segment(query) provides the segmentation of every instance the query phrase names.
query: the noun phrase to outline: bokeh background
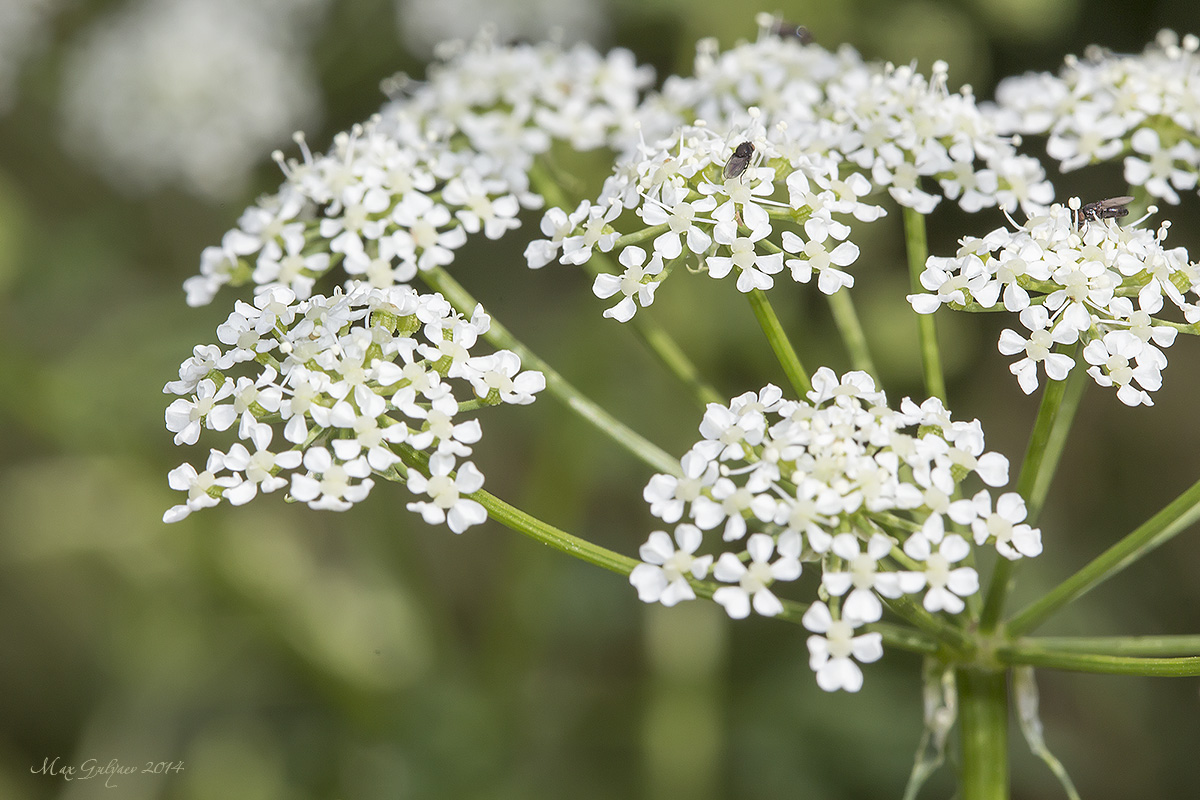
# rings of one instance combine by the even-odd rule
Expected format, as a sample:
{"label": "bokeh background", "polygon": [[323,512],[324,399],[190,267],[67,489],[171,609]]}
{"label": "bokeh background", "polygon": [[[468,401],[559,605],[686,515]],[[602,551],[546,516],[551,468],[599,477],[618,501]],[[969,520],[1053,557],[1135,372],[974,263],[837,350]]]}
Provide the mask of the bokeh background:
{"label": "bokeh background", "polygon": [[[847,41],[871,57],[951,65],[951,78],[986,98],[1003,75],[1054,68],[1090,43],[1139,52],[1161,27],[1200,33],[1200,12],[1191,0],[869,0],[783,3],[762,9],[729,0],[257,0],[0,0],[0,798],[514,798],[899,798],[921,733],[920,660],[896,651],[869,668],[862,693],[830,696],[815,687],[800,628],[759,618],[732,625],[713,605],[644,608],[624,579],[561,557],[492,523],[457,537],[404,511],[405,490],[385,483],[349,514],[313,512],[271,496],[236,510],[222,505],[166,527],[167,471],[187,458],[163,427],[164,385],[196,343],[211,342],[234,297],[226,291],[210,308],[187,309],[179,286],[252,198],[280,182],[268,154],[303,128],[315,149],[380,106],[379,80],[401,70],[420,76],[438,38],[467,35],[490,17],[505,38],[538,38],[557,26],[565,39],[628,47],[663,74],[689,70],[696,38],[715,35],[724,46],[754,35],[753,11],[780,11],[830,46]],[[1089,389],[1042,521],[1047,553],[1023,569],[1015,605],[1039,595],[1160,508],[1200,476],[1200,346],[1179,342],[1153,409],[1125,409],[1110,393]],[[603,318],[582,274],[565,268],[528,272],[519,256],[531,225],[497,245],[467,247],[454,270],[491,311],[577,384],[675,453],[695,440],[700,411],[627,332]],[[1039,673],[1047,740],[1090,800],[1200,797],[1200,682]],[[569,530],[631,555],[655,525],[639,495],[648,473],[549,399],[484,417],[486,436],[476,453],[492,491]],[[1043,629],[1058,634],[1190,633],[1200,629],[1200,546],[1193,530],[1067,609]],[[731,395],[782,379],[761,342],[750,313],[725,283],[675,279],[652,309],[720,388]],[[955,416],[982,419],[989,445],[1018,462],[1037,405],[1019,392],[995,346],[1000,319],[940,315]],[[898,213],[862,232],[856,296],[891,395],[920,393]],[[813,364],[847,367],[818,294],[781,285],[774,302]],[[184,762],[181,772],[79,782],[32,773],[55,756],[60,764]],[[943,204],[931,222],[931,250],[946,254],[957,237],[1003,224],[998,214],[970,217]],[[1014,798],[1062,797],[1046,767],[1013,744]],[[1056,178],[1060,197],[1122,194],[1119,169],[1098,167]],[[1173,241],[1200,255],[1200,199],[1170,210]],[[596,158],[578,164],[580,178],[597,186],[605,168]],[[952,793],[949,769],[927,785],[923,798]]]}

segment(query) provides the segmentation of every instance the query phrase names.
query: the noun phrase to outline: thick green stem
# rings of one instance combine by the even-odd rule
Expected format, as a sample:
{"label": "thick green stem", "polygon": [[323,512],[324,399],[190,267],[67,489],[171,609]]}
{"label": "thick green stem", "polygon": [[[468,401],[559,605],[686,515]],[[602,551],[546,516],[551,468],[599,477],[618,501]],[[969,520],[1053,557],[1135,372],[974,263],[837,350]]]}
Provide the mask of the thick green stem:
{"label": "thick green stem", "polygon": [[803,398],[811,388],[809,377],[764,292],[754,289],[746,295],[750,302],[755,315],[765,335],[783,370],[798,398]]}
{"label": "thick green stem", "polygon": [[[934,318],[932,314],[917,314],[922,363],[926,392],[946,402],[946,392],[944,376],[942,370]],[[924,270],[928,252],[924,214],[904,206],[903,212],[906,247],[910,276],[910,286],[914,293],[923,292],[920,277]]]}
{"label": "thick green stem", "polygon": [[1119,637],[1030,637],[1017,640],[1012,646],[1019,649],[1031,647],[1047,652],[1052,651],[1078,654],[1163,657],[1172,656],[1200,656],[1200,635],[1162,635]]}
{"label": "thick green stem", "polygon": [[1200,657],[1155,658],[1086,654],[1057,651],[1024,641],[998,650],[998,656],[1007,663],[1080,672],[1155,677],[1194,677],[1200,674]]}
{"label": "thick green stem", "polygon": [[[1026,500],[1027,522],[1034,525],[1043,504],[1081,398],[1086,373],[1076,366],[1065,381],[1047,381],[1017,482],[1017,491]],[[1016,562],[1001,557],[995,565],[980,622],[981,630],[986,633],[993,631],[998,623],[1015,576]]]}
{"label": "thick green stem", "polygon": [[[558,373],[518,340],[493,317],[485,338],[496,347],[511,350],[519,355],[524,367],[538,370],[544,374],[548,391],[565,403],[568,407],[655,470],[674,475],[679,475],[679,462],[663,450],[618,420],[580,392]],[[439,292],[459,311],[469,316],[478,302],[443,269],[436,267],[421,273],[423,280],[432,288]]]}
{"label": "thick green stem", "polygon": [[840,290],[827,297],[835,324],[840,333],[854,368],[868,373],[875,381],[877,387],[881,386],[880,377],[871,358],[864,331],[861,325],[850,294],[848,290]]}
{"label": "thick green stem", "polygon": [[1200,480],[1162,510],[1069,578],[1015,616],[1007,625],[1008,634],[1015,636],[1032,629],[1061,608],[1141,558],[1200,519]]}
{"label": "thick green stem", "polygon": [[963,800],[1009,800],[1007,752],[1008,697],[1005,672],[964,668],[957,672],[960,735],[961,739],[961,769],[959,797]]}

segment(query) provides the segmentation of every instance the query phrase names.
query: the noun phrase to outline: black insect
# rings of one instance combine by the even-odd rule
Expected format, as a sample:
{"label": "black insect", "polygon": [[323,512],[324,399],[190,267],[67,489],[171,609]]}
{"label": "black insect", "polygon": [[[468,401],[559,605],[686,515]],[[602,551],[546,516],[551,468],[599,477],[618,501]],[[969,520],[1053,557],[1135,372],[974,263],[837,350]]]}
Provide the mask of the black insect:
{"label": "black insect", "polygon": [[723,177],[727,180],[738,177],[744,173],[749,166],[755,154],[755,147],[751,142],[745,141],[737,145],[732,155],[726,164],[723,171]]}
{"label": "black insect", "polygon": [[1075,212],[1075,220],[1077,227],[1082,227],[1086,222],[1125,217],[1130,212],[1124,207],[1135,199],[1131,196],[1118,196],[1120,197],[1109,198],[1083,205]]}
{"label": "black insect", "polygon": [[782,39],[795,38],[802,44],[806,45],[813,43],[813,37],[811,33],[805,26],[792,23],[777,18],[772,24],[769,29],[769,33]]}

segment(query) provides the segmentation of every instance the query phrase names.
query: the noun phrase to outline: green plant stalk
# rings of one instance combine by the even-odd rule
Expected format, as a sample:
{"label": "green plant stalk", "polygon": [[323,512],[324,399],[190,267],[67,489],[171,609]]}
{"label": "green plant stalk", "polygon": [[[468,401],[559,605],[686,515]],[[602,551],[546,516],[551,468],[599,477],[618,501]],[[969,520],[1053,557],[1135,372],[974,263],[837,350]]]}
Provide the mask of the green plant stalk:
{"label": "green plant stalk", "polygon": [[803,398],[812,387],[807,373],[764,292],[754,289],[746,295],[757,319],[768,341],[793,389],[797,394],[797,398]]}
{"label": "green plant stalk", "polygon": [[[865,335],[854,306],[851,294],[848,290],[840,290],[827,297],[835,323],[854,369],[866,372],[875,380],[877,387],[881,386],[878,373],[871,358]],[[772,254],[785,252],[766,238],[757,243],[763,249]]]}
{"label": "green plant stalk", "polygon": [[[483,489],[468,495],[487,509],[490,518],[521,534],[566,554],[626,577],[641,562],[594,544],[555,527],[513,506]],[[927,655],[942,653],[942,644],[926,633],[892,624],[878,623],[866,626],[867,631],[879,632],[886,646]],[[783,599],[784,611],[775,618],[799,625],[809,605]],[[711,599],[714,592],[723,585],[709,581],[689,580],[698,598]],[[423,455],[409,449],[405,453],[405,463],[425,470]]]}
{"label": "green plant stalk", "polygon": [[1150,656],[1158,657],[1177,656],[1200,656],[1200,635],[1153,635],[1149,636],[1115,637],[1029,637],[1020,639],[1013,643],[1014,648],[1024,651],[1029,648],[1047,652],[1073,653],[1097,655]]}
{"label": "green plant stalk", "polygon": [[[702,407],[710,403],[725,403],[726,399],[705,381],[701,377],[698,369],[674,339],[659,325],[649,320],[644,313],[637,314],[627,323],[649,349],[667,369],[675,377],[688,387],[694,397]],[[617,275],[622,271],[613,265],[612,261],[605,253],[596,253],[581,268],[593,277],[603,271],[597,264],[602,265]]]}
{"label": "green plant stalk", "polygon": [[[930,396],[938,397],[945,403],[947,398],[944,376],[942,370],[934,316],[930,315],[917,315],[919,336],[925,387]],[[924,215],[908,207],[903,207],[904,228],[911,288],[914,293],[924,292],[920,280],[928,255],[928,249]]]}
{"label": "green plant stalk", "polygon": [[[1028,486],[1020,485],[1018,489],[1026,500],[1028,524],[1035,524],[1043,507],[1085,389],[1089,382],[1089,377],[1076,358],[1077,365],[1068,375],[1065,381],[1066,387],[1044,443],[1040,463]],[[1059,352],[1069,353],[1070,347],[1060,346]]]}
{"label": "green plant stalk", "polygon": [[[496,347],[514,351],[521,357],[523,367],[538,370],[544,374],[548,390],[571,409],[656,471],[676,475],[680,474],[679,462],[662,449],[621,422],[584,395],[516,338],[493,317],[485,338]],[[442,268],[436,267],[421,273],[422,279],[432,288],[440,292],[459,311],[469,316],[478,302]]]}
{"label": "green plant stalk", "polygon": [[[1017,482],[1017,491],[1026,501],[1028,524],[1035,524],[1052,477],[1057,465],[1082,394],[1084,371],[1076,367],[1065,381],[1047,381]],[[994,568],[980,621],[981,630],[986,634],[994,631],[1003,611],[1004,604],[1014,579],[1016,562],[999,557]],[[1073,385],[1072,391],[1068,391],[1068,383]]]}
{"label": "green plant stalk", "polygon": [[1006,672],[968,668],[957,670],[957,677],[961,755],[959,797],[963,800],[1009,800],[1007,740],[1008,704]]}
{"label": "green plant stalk", "polygon": [[1200,518],[1200,481],[1196,481],[1186,491],[1116,544],[1100,554],[1084,567],[1028,606],[1008,622],[1008,634],[1017,636],[1037,626],[1057,610],[1093,589],[1187,528]]}
{"label": "green plant stalk", "polygon": [[468,496],[484,506],[491,518],[517,532],[566,554],[627,577],[640,562],[565,532],[513,506],[486,491],[480,490]]}
{"label": "green plant stalk", "polygon": [[696,366],[673,339],[661,326],[641,320],[641,315],[636,315],[632,321],[635,326],[635,330],[651,351],[667,368],[674,376],[686,385],[701,406],[706,406],[710,403],[726,404],[729,400],[719,393],[702,378]]}
{"label": "green plant stalk", "polygon": [[[701,406],[714,402],[723,403],[726,399],[702,379],[697,368],[675,341],[662,327],[638,314],[629,323],[648,348],[666,367],[670,372],[688,387]],[[565,196],[540,161],[535,161],[530,171],[530,178],[537,191],[544,196],[549,204],[569,211],[571,207]],[[583,265],[584,271],[593,277],[601,271],[608,271],[619,275],[621,271],[607,254],[596,252],[589,261]],[[617,239],[614,249],[655,236],[668,229],[670,225],[662,224]]]}
{"label": "green plant stalk", "polygon": [[1133,563],[1190,526],[1200,518],[1200,480],[1151,518],[1038,600],[1028,606],[1014,617],[1006,626],[1009,635],[1016,636],[1032,629],[1058,610]]}
{"label": "green plant stalk", "polygon": [[1200,657],[1158,658],[1133,657],[1061,652],[1026,644],[1019,643],[1015,645],[999,648],[997,653],[1001,660],[1012,665],[1021,665],[1089,673],[1143,676],[1148,677],[1194,677],[1200,675]]}
{"label": "green plant stalk", "polygon": [[881,387],[880,377],[871,357],[866,338],[850,294],[848,290],[841,290],[827,296],[828,302],[835,322],[851,360],[854,369],[866,372],[874,379],[877,387]]}

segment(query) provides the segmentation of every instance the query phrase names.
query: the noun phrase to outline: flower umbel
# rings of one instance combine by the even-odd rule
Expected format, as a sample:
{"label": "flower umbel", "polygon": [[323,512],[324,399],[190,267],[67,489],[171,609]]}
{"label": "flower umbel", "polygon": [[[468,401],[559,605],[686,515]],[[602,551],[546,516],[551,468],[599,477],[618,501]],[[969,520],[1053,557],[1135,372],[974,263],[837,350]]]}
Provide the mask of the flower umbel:
{"label": "flower umbel", "polygon": [[1089,373],[1100,386],[1116,386],[1118,398],[1127,405],[1152,404],[1150,393],[1161,387],[1161,370],[1168,364],[1163,350],[1173,344],[1178,330],[1161,314],[1170,304],[1189,325],[1200,321],[1200,267],[1190,261],[1186,249],[1164,247],[1169,222],[1152,231],[1133,225],[1121,227],[1112,219],[1077,222],[1079,200],[1074,198],[1068,206],[1053,205],[1046,214],[1033,216],[1014,230],[999,228],[982,238],[965,237],[954,257],[930,257],[920,281],[928,293],[908,297],[917,312],[930,314],[943,304],[958,309],[986,311],[1001,309],[1016,313],[1028,336],[1006,329],[998,340],[1001,353],[1024,356],[1009,367],[1027,395],[1038,388],[1038,365],[1053,380],[1063,380],[1076,363],[1072,355],[1053,349],[1082,345]]}
{"label": "flower umbel", "polygon": [[[187,500],[167,511],[164,521],[176,521],[223,498],[238,506],[257,495],[290,485],[290,497],[318,509],[345,510],[366,498],[374,484],[371,474],[393,478],[403,449],[430,452],[428,477],[411,463],[406,467],[408,488],[429,498],[408,505],[432,524],[446,523],[456,534],[486,519],[482,506],[464,496],[482,487],[483,475],[469,462],[457,463],[479,438],[478,421],[453,419],[468,404],[528,403],[546,385],[540,373],[520,370],[520,358],[507,351],[471,358],[469,350],[490,322],[479,308],[470,321],[456,315],[440,295],[422,295],[407,287],[375,289],[360,285],[347,294],[297,300],[290,289],[276,288],[261,295],[254,306],[242,302],[218,332],[231,349],[204,346],[180,366],[180,380],[169,383],[164,391],[182,396],[167,409],[166,422],[179,444],[195,444],[203,429],[226,431],[239,419],[238,437],[254,447],[237,443],[226,453],[212,449],[204,473],[184,464],[171,473],[171,488],[189,492]],[[280,453],[269,451],[276,425],[293,448]],[[254,377],[232,375],[237,371],[250,371]],[[465,400],[453,398],[457,387]]]}
{"label": "flower umbel", "polygon": [[[664,565],[677,557],[662,532],[653,533],[642,552],[644,563],[634,570],[641,600],[672,604],[695,595],[687,581],[709,578],[721,583],[712,594],[731,617],[774,616],[785,610],[777,589],[800,577],[802,561],[820,563],[823,591],[840,600],[840,620],[822,602],[812,605],[805,617],[806,627],[825,636],[809,639],[821,688],[857,690],[863,677],[849,655],[863,662],[876,660],[881,652],[879,636],[853,637],[853,627],[880,620],[885,602],[908,594],[921,596],[927,611],[958,614],[965,598],[979,591],[976,570],[959,564],[975,546],[991,545],[1009,559],[1038,554],[1041,532],[1024,524],[1024,505],[1015,493],[1002,494],[993,509],[989,488],[980,489],[968,500],[951,500],[970,475],[992,488],[1008,481],[1008,461],[1001,455],[985,451],[980,422],[954,421],[939,400],[905,401],[894,411],[866,373],[850,372],[840,377],[823,367],[812,376],[812,389],[803,401],[787,400],[774,385],[736,397],[726,406],[710,404],[700,429],[703,437],[681,460],[681,476],[655,475],[644,491],[652,513],[670,523],[684,519],[676,535],[687,560],[667,578]],[[698,559],[705,536],[709,547],[727,547],[744,539],[747,545]],[[945,532],[948,524],[964,534]]]}

